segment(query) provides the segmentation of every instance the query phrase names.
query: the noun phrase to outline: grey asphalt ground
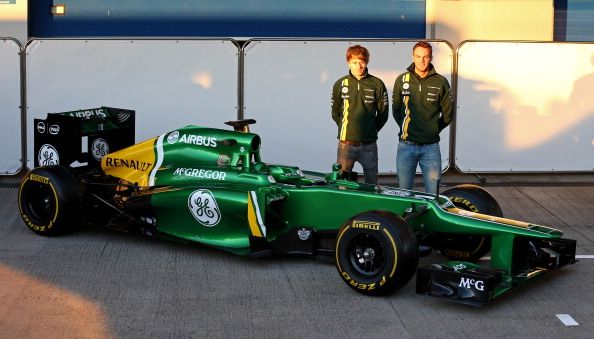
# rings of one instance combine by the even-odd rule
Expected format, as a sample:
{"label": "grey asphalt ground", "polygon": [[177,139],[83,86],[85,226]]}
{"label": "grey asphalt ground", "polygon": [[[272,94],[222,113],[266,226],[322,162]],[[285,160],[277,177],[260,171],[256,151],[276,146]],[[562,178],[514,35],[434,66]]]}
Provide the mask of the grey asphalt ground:
{"label": "grey asphalt ground", "polygon": [[[49,238],[36,235],[25,227],[18,214],[16,186],[1,185],[0,193],[0,338],[567,338],[594,338],[594,258],[582,258],[577,264],[563,268],[515,291],[482,308],[461,305],[414,293],[414,279],[403,289],[388,297],[367,297],[356,293],[343,283],[332,263],[311,258],[279,257],[270,259],[249,259],[214,250],[99,229],[86,229],[67,236]],[[594,255],[594,186],[573,186],[486,187],[498,199],[506,217],[552,226],[564,230],[567,237],[578,240],[578,256]],[[567,326],[557,318],[556,314],[568,314],[579,325]],[[445,260],[436,253],[421,262]]]}

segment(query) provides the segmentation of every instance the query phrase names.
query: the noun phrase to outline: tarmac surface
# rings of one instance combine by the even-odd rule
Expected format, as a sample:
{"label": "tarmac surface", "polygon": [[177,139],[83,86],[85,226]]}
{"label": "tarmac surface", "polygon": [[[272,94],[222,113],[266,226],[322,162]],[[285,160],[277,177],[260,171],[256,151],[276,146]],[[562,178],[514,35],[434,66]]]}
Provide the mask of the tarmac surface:
{"label": "tarmac surface", "polygon": [[[544,186],[496,186],[487,188],[498,200],[506,217],[554,227],[563,230],[566,238],[576,239],[579,261],[521,287],[483,307],[466,306],[415,294],[414,278],[402,289],[389,297],[367,297],[354,292],[341,281],[333,263],[310,258],[284,257],[253,259],[236,256],[212,249],[169,242],[101,229],[85,229],[69,235],[51,238],[39,236],[27,229],[19,216],[17,204],[17,187],[0,184],[0,338],[594,338],[594,185]],[[436,253],[421,262],[446,260]]]}

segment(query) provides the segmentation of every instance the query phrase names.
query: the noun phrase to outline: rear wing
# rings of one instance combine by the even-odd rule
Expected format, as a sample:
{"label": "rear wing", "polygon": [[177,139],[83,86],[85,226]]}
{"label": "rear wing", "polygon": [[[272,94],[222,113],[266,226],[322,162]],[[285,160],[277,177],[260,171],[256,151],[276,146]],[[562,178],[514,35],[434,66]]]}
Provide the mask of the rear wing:
{"label": "rear wing", "polygon": [[135,110],[106,107],[97,108],[57,113],[48,113],[46,119],[34,119],[34,148],[35,156],[34,167],[53,165],[61,165],[73,167],[98,167],[102,157],[107,154],[134,144],[135,140]]}

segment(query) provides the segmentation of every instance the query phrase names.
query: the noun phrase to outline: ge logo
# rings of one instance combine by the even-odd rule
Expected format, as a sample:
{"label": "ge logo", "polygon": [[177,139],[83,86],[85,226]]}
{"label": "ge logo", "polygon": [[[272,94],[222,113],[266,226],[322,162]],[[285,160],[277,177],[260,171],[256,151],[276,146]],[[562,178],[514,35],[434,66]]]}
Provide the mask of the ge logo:
{"label": "ge logo", "polygon": [[217,225],[221,218],[221,214],[215,198],[209,190],[196,190],[188,197],[188,207],[196,220],[201,224],[205,226],[210,227]]}
{"label": "ge logo", "polygon": [[48,144],[43,144],[45,145],[42,145],[38,152],[38,162],[39,166],[43,166],[58,165],[59,163],[59,156],[58,152],[52,145]]}
{"label": "ge logo", "polygon": [[107,141],[101,138],[96,138],[93,142],[91,146],[91,152],[95,160],[100,161],[103,157],[109,153],[109,147]]}

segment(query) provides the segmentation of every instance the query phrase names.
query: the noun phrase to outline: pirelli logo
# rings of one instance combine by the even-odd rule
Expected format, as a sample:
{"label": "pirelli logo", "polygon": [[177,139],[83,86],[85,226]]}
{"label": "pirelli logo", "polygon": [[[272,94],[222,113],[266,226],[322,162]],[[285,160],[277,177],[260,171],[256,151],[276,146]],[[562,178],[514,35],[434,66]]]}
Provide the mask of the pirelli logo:
{"label": "pirelli logo", "polygon": [[378,231],[380,228],[380,223],[378,222],[367,221],[357,220],[353,220],[352,226],[353,228],[366,229]]}
{"label": "pirelli logo", "polygon": [[42,176],[34,174],[30,174],[29,179],[33,181],[39,182],[44,184],[48,184],[49,182],[49,178]]}

